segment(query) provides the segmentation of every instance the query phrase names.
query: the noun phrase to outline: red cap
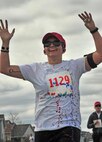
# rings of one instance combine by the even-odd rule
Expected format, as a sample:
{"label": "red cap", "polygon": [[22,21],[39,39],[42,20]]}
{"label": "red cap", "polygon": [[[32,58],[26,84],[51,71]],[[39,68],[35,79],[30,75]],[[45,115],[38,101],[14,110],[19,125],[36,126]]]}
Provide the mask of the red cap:
{"label": "red cap", "polygon": [[56,37],[59,41],[63,42],[65,47],[66,47],[66,43],[65,40],[61,34],[54,32],[49,33],[45,34],[42,40],[42,43],[44,43],[48,38],[52,36]]}
{"label": "red cap", "polygon": [[94,106],[100,105],[101,107],[101,102],[98,101],[94,103]]}

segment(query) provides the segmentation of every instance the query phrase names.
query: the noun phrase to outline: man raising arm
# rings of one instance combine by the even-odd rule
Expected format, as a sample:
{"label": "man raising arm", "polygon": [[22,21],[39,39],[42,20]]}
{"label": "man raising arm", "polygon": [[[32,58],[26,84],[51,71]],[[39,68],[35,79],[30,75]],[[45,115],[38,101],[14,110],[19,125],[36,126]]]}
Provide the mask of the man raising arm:
{"label": "man raising arm", "polygon": [[0,28],[0,35],[2,42],[1,53],[0,57],[1,55],[1,61],[0,59],[1,67],[0,66],[1,73],[14,77],[23,79],[23,77],[18,66],[12,65],[10,65],[9,52],[9,47],[10,41],[14,34],[15,30],[14,28],[11,33],[9,32],[8,27],[8,23],[6,19],[5,22],[5,26],[2,20],[0,20],[1,25]]}

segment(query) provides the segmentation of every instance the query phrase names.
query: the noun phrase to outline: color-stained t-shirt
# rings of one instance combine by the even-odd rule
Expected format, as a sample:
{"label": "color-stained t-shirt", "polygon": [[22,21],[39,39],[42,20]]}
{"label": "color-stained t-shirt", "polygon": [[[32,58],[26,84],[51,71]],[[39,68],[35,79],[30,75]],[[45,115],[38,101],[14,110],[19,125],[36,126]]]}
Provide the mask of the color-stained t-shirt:
{"label": "color-stained t-shirt", "polygon": [[81,76],[85,71],[86,73],[85,64],[85,58],[80,58],[78,59],[66,61],[67,60],[63,61],[59,64],[53,65],[48,64],[47,62],[43,63],[35,63],[27,65],[21,65],[20,68],[22,74],[25,80],[26,80],[30,81],[33,85],[35,89],[36,94],[35,99],[35,131],[52,130],[60,129],[60,128],[68,126],[72,126],[80,129],[81,122],[80,107],[80,99],[79,84],[79,80]]}

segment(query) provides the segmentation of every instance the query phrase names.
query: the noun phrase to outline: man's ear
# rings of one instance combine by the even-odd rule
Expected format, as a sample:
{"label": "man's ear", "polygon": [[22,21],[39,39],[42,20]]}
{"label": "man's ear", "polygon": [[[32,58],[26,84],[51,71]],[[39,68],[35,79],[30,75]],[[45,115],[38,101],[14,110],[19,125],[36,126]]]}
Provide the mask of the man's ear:
{"label": "man's ear", "polygon": [[63,48],[63,53],[67,52],[66,51],[66,48]]}
{"label": "man's ear", "polygon": [[46,51],[44,50],[43,51],[43,52],[46,56]]}

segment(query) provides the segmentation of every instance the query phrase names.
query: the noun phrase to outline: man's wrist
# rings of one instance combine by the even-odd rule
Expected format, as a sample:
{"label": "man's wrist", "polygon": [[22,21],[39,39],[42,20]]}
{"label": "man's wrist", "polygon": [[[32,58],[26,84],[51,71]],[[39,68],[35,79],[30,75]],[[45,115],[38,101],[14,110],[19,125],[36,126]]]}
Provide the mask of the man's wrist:
{"label": "man's wrist", "polygon": [[8,54],[9,50],[9,47],[6,47],[2,46],[1,48],[1,52],[7,52]]}
{"label": "man's wrist", "polygon": [[92,30],[90,30],[90,33],[93,34],[97,32],[98,30],[98,28],[96,27]]}

